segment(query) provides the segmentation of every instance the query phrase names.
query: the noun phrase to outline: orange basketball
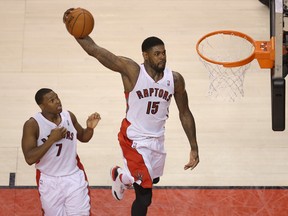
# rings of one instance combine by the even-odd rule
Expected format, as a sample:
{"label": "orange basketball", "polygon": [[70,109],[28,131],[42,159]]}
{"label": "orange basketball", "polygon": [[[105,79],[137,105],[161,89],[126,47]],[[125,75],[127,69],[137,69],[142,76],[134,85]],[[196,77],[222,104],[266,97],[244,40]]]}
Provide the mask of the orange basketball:
{"label": "orange basketball", "polygon": [[66,14],[65,20],[65,24],[67,29],[70,34],[77,38],[82,38],[89,35],[92,31],[94,27],[94,19],[92,15],[88,10],[81,8],[78,8],[70,10],[68,14]]}

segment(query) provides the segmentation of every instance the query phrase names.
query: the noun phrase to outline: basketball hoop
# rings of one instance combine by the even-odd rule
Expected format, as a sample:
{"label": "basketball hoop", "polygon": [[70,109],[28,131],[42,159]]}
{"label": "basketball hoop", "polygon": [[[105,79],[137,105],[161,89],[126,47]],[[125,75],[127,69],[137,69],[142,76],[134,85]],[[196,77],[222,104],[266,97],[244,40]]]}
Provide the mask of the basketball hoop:
{"label": "basketball hoop", "polygon": [[270,41],[255,41],[249,36],[243,33],[231,30],[220,30],[218,31],[212,32],[205,35],[197,42],[196,48],[197,52],[201,58],[200,59],[208,71],[210,83],[208,93],[212,98],[220,99],[226,101],[235,101],[236,99],[244,96],[243,84],[244,82],[245,73],[249,67],[251,62],[256,58],[261,68],[272,68],[274,65],[274,41],[272,37]]}

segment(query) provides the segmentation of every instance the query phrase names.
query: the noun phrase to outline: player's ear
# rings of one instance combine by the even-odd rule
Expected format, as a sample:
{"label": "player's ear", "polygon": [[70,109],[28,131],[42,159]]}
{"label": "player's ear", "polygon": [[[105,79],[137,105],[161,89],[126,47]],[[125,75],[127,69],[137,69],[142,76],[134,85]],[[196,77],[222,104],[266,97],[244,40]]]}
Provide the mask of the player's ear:
{"label": "player's ear", "polygon": [[148,53],[146,52],[142,52],[142,55],[145,61],[146,60],[148,59]]}
{"label": "player's ear", "polygon": [[40,109],[43,110],[44,109],[44,105],[43,104],[39,104]]}

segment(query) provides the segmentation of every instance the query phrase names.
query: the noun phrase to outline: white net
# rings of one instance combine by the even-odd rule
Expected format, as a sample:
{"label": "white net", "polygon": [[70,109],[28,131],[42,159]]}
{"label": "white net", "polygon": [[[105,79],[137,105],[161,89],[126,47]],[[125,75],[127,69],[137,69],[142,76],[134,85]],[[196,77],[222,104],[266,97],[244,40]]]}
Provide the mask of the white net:
{"label": "white net", "polygon": [[[209,82],[208,95],[216,99],[227,101],[233,101],[244,96],[244,83],[245,71],[249,68],[250,64],[246,64],[242,66],[236,67],[225,67],[220,64],[215,64],[200,58],[207,70],[209,75]],[[248,41],[244,38],[237,36],[233,34],[216,34],[202,40],[199,45],[198,50],[202,55],[211,60],[223,63],[240,61],[246,58],[251,55],[254,51],[254,46]]]}
{"label": "white net", "polygon": [[235,100],[244,96],[244,88],[243,84],[244,84],[245,71],[249,68],[250,64],[249,64],[239,67],[228,68],[221,65],[213,64],[209,62],[202,60],[203,64],[207,68],[209,77],[209,82],[208,95],[213,98],[216,99],[226,101],[235,101]]}

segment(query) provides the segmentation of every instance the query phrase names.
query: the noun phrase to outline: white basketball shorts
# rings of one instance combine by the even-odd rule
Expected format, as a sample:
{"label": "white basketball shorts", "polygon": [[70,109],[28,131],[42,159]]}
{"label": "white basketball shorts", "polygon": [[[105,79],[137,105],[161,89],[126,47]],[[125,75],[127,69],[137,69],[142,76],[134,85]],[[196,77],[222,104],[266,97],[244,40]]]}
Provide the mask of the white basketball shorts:
{"label": "white basketball shorts", "polygon": [[55,177],[46,175],[42,173],[39,180],[39,190],[42,207],[45,216],[90,216],[90,199],[88,187],[88,183],[85,179],[84,171],[80,170],[75,173],[71,175],[67,176]]}

